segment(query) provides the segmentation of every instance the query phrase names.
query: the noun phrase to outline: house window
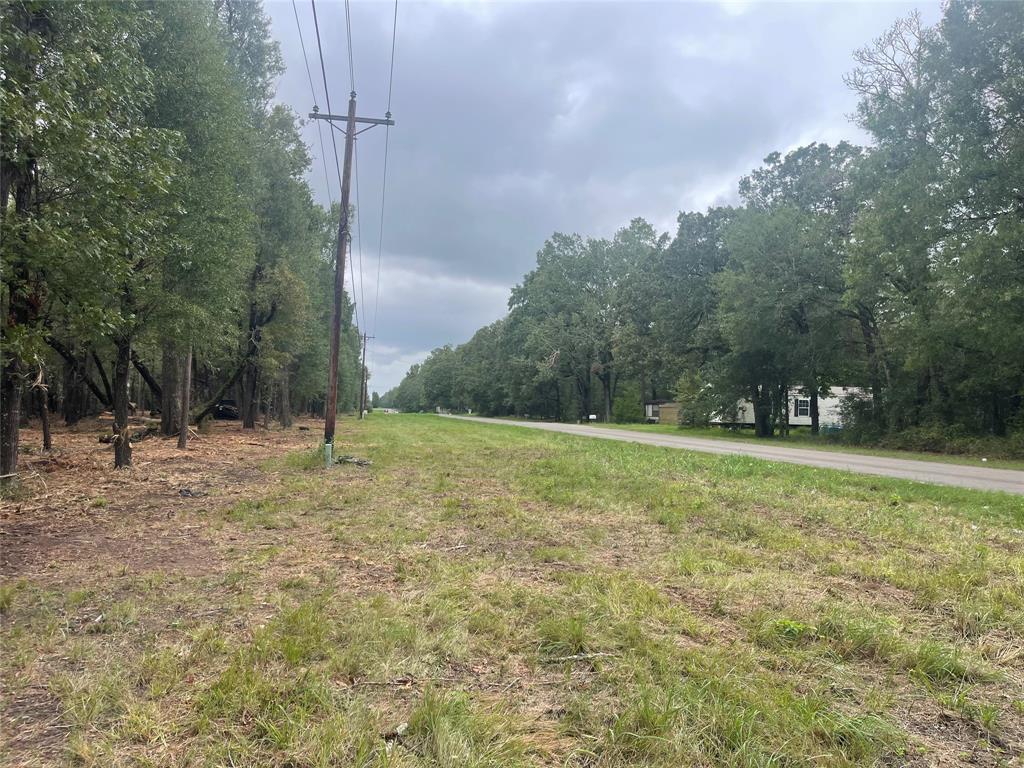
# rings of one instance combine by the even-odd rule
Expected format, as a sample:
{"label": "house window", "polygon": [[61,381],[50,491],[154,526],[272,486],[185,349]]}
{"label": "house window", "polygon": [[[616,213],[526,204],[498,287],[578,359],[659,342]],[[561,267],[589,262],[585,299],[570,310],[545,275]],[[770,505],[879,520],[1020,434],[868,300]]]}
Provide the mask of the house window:
{"label": "house window", "polygon": [[660,405],[655,404],[651,406],[651,415],[654,419],[660,417]]}
{"label": "house window", "polygon": [[805,416],[810,416],[810,400],[807,398],[796,398],[795,415],[798,417]]}

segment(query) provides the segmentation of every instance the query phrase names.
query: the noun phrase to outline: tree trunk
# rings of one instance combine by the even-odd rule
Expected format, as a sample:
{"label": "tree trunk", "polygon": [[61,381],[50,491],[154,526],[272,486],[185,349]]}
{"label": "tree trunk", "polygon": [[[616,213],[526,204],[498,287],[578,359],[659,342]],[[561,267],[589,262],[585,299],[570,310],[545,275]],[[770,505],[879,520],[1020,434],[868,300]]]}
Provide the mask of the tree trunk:
{"label": "tree trunk", "polygon": [[996,436],[1001,437],[1005,437],[1007,433],[1007,421],[1003,404],[1002,399],[998,393],[993,391],[991,394],[991,433]]}
{"label": "tree trunk", "polygon": [[132,449],[130,443],[130,435],[128,423],[129,393],[128,387],[129,381],[131,342],[129,337],[121,336],[116,340],[117,354],[114,372],[113,391],[114,405],[113,443],[115,455],[115,468],[126,468],[132,465]]}
{"label": "tree trunk", "polygon": [[153,397],[156,398],[156,402],[162,404],[163,398],[162,389],[159,384],[148,369],[135,350],[132,350],[132,363],[139,374],[148,386]]}
{"label": "tree trunk", "polygon": [[[231,377],[224,382],[207,403],[191,420],[198,423],[211,414],[217,405],[227,392],[235,388],[248,363],[249,357],[245,356],[239,363]],[[236,395],[236,403],[241,401]]]}
{"label": "tree trunk", "polygon": [[774,432],[772,421],[771,397],[762,393],[769,388],[765,387],[754,387],[752,393],[751,401],[754,411],[754,417],[755,435],[758,437],[769,437],[773,436]]}
{"label": "tree trunk", "polygon": [[282,427],[289,428],[293,426],[293,418],[290,399],[290,372],[286,366],[282,371],[279,390],[280,403],[279,414]]}
{"label": "tree trunk", "polygon": [[48,401],[49,395],[46,385],[45,373],[43,373],[41,386],[38,388],[37,393],[43,440],[43,447],[44,451],[48,451],[52,450],[52,440],[50,426],[49,405]]}
{"label": "tree trunk", "polygon": [[256,418],[259,405],[259,392],[258,387],[259,383],[258,366],[250,362],[242,383],[243,429],[255,429]]}
{"label": "tree trunk", "polygon": [[191,373],[192,365],[192,348],[190,344],[185,360],[183,374],[183,381],[181,389],[181,399],[179,411],[179,424],[180,426],[177,445],[178,448],[183,450],[187,448],[189,424],[190,397],[192,377]]}
{"label": "tree trunk", "polygon": [[261,398],[263,405],[263,425],[264,429],[269,429],[273,398],[273,386],[272,382],[267,382],[264,386],[263,398]]}
{"label": "tree trunk", "polygon": [[817,388],[816,388],[811,392],[810,403],[811,431],[813,435],[818,435],[820,430],[819,399]]}
{"label": "tree trunk", "polygon": [[604,422],[609,424],[612,420],[612,399],[613,401],[611,375],[608,374],[600,379],[603,387],[604,401]]}
{"label": "tree trunk", "polygon": [[182,358],[171,341],[165,341],[162,350],[161,381],[161,400],[160,404],[161,414],[160,433],[165,436],[171,436],[176,433],[181,423],[180,407],[182,400]]}
{"label": "tree trunk", "polygon": [[585,380],[577,374],[576,379],[577,390],[580,398],[579,407],[581,411],[581,420],[588,423],[591,409],[591,389],[589,372]]}
{"label": "tree trunk", "polygon": [[112,402],[112,394],[109,380],[101,360],[93,348],[90,353],[92,359],[95,364],[97,372],[103,385],[103,391],[106,397],[106,402]]}
{"label": "tree trunk", "polygon": [[790,430],[789,391],[788,386],[780,386],[778,392],[778,412],[780,417],[778,423],[780,435],[788,438]]}
{"label": "tree trunk", "polygon": [[2,372],[2,383],[0,383],[0,476],[0,487],[7,487],[16,485],[16,478],[19,444],[19,436],[23,382],[20,359],[10,356]]}
{"label": "tree trunk", "polygon": [[[89,357],[88,353],[84,353],[81,360],[68,348],[56,338],[49,336],[46,340],[47,344],[61,355],[64,360],[74,371],[79,382],[87,387],[95,396],[104,407],[112,408],[112,399],[102,390],[96,384],[89,375],[88,369]],[[85,415],[88,411],[91,404],[87,395],[83,391],[82,396],[80,414]]]}
{"label": "tree trunk", "polygon": [[66,426],[72,426],[78,422],[82,416],[85,396],[85,386],[79,374],[77,367],[65,361],[63,367],[64,374],[63,379],[63,397],[61,403],[64,418]]}
{"label": "tree trunk", "polygon": [[[3,319],[5,341],[10,339],[9,333],[33,328],[44,299],[44,283],[30,266],[30,260],[24,258],[31,247],[28,242],[31,220],[37,210],[38,168],[31,133],[19,137],[16,129],[10,136],[5,126],[0,164],[0,220],[14,235],[4,239],[4,281],[8,288]],[[26,363],[8,348],[4,350],[6,360],[0,373],[0,487],[16,485],[22,396]],[[3,21],[28,39],[37,32],[44,40],[51,25],[47,10],[26,4],[8,4],[9,12],[6,7]],[[46,53],[46,45],[38,45],[27,49],[13,45],[14,59],[3,64],[33,72]],[[9,218],[9,203],[13,195],[14,219]]]}

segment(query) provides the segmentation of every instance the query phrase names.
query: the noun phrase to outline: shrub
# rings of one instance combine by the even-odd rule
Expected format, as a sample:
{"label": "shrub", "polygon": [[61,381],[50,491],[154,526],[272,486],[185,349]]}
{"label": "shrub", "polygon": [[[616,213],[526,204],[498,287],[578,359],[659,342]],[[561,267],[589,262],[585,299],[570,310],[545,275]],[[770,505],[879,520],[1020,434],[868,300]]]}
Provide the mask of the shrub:
{"label": "shrub", "polygon": [[642,403],[642,397],[639,385],[631,382],[619,388],[612,405],[612,420],[617,423],[641,423],[644,419],[644,409]]}
{"label": "shrub", "polygon": [[676,400],[679,405],[679,413],[678,420],[679,426],[696,427],[701,427],[709,424],[714,407],[709,398],[709,390],[697,372],[691,370],[681,376],[677,381],[675,387]]}

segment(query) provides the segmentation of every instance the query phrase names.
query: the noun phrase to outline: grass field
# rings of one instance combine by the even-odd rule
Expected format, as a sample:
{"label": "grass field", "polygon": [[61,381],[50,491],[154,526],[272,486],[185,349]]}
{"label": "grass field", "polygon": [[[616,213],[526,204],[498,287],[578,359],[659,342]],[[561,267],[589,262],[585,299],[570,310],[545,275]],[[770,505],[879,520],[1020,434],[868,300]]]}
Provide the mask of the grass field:
{"label": "grass field", "polygon": [[722,766],[1019,765],[1024,742],[1024,503],[1021,498],[667,449],[411,415],[341,422],[337,453],[369,458],[373,464],[322,470],[313,430],[246,437],[234,426],[230,452],[209,435],[188,461],[140,449],[124,491],[108,472],[101,494],[57,482],[31,488],[21,515],[48,513],[39,503],[66,505],[74,535],[44,540],[9,508],[4,531],[15,545],[2,588],[5,761],[7,765],[184,766]]}

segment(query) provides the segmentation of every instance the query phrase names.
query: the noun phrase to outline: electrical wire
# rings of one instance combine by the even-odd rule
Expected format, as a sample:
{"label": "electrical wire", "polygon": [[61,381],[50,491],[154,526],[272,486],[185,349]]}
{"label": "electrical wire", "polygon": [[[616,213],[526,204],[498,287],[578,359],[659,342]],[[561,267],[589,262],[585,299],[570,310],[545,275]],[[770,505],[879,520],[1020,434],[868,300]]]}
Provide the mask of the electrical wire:
{"label": "electrical wire", "polygon": [[394,75],[395,52],[396,44],[397,19],[398,11],[398,0],[395,0],[393,16],[393,28],[391,52],[388,95],[387,112],[390,113],[392,100],[392,90]]}
{"label": "electrical wire", "polygon": [[351,16],[350,9],[350,4],[349,0],[345,0],[344,6],[345,10],[347,38],[350,81],[350,89],[353,94],[356,90],[354,72],[354,60],[352,38]]}
{"label": "electrical wire", "polygon": [[[359,261],[359,282],[360,300],[363,310],[363,320],[366,321],[366,312],[364,278],[364,267],[361,243],[361,214],[358,153],[358,140],[355,140],[353,150],[353,170],[355,181],[356,203],[355,211],[356,233],[356,249]],[[366,326],[360,326],[367,333],[370,329]]]}
{"label": "electrical wire", "polygon": [[[374,309],[371,336],[376,337],[377,333],[380,298],[380,289],[385,218],[385,208],[389,150],[390,126],[385,125],[385,134],[380,212],[378,236],[377,270],[376,279]],[[392,40],[389,73],[388,95],[386,117],[390,119],[391,115],[397,30],[398,0],[394,1]],[[376,358],[371,355],[371,361]]]}
{"label": "electrical wire", "polygon": [[[311,4],[313,15],[315,32],[323,83],[325,91],[325,96],[328,113],[333,114],[330,100],[330,96],[325,67],[315,3],[315,0],[311,0]],[[330,132],[339,186],[339,190],[343,187],[341,167],[338,154],[334,132]],[[340,215],[347,216],[348,211],[342,211]]]}
{"label": "electrical wire", "polygon": [[[318,22],[315,0],[311,0],[321,72],[325,91],[325,97],[329,114],[333,114],[330,99]],[[343,188],[342,173],[336,143],[335,130],[330,133],[338,178],[339,190]],[[350,23],[348,23],[349,39],[350,77],[352,85],[352,91],[353,97],[355,92],[354,85],[354,76],[352,66],[352,57]],[[352,283],[353,301],[355,297],[355,281],[353,261],[350,255],[349,261]],[[359,303],[355,302],[354,313],[357,327],[364,327],[359,318]],[[339,215],[347,218],[349,211],[341,210]],[[348,2],[346,1],[346,14],[348,22]]]}
{"label": "electrical wire", "polygon": [[[366,328],[365,271],[361,243],[360,191],[358,165],[358,143],[355,144],[353,153],[356,199],[355,213],[356,233],[356,251],[359,261],[359,300],[354,308],[356,325]],[[378,242],[377,268],[372,332],[375,337],[379,313],[380,285],[384,231],[387,177],[389,150],[390,126],[386,126]],[[328,113],[333,114],[316,9],[315,0],[311,1],[318,53]],[[386,117],[391,117],[397,30],[398,0],[395,0],[394,7],[387,107]],[[345,0],[345,10],[350,90],[355,96],[354,55],[352,32],[350,1]],[[295,1],[291,0],[299,34],[307,76],[315,106],[317,98]],[[333,204],[321,127],[318,122],[317,127],[329,201]],[[342,174],[334,130],[330,134],[340,190],[342,184]],[[350,254],[349,263],[353,297],[356,289],[355,260]],[[362,322],[358,321],[361,308],[363,317]],[[348,211],[342,211],[341,215],[348,215]]]}
{"label": "electrical wire", "polygon": [[[292,0],[292,5],[300,41],[303,58],[315,111],[318,110],[318,100],[308,60],[308,56],[304,41],[304,37],[297,8],[296,0]],[[323,138],[321,121],[315,120],[320,148],[320,158],[322,162],[328,199],[332,208],[334,203]]]}

